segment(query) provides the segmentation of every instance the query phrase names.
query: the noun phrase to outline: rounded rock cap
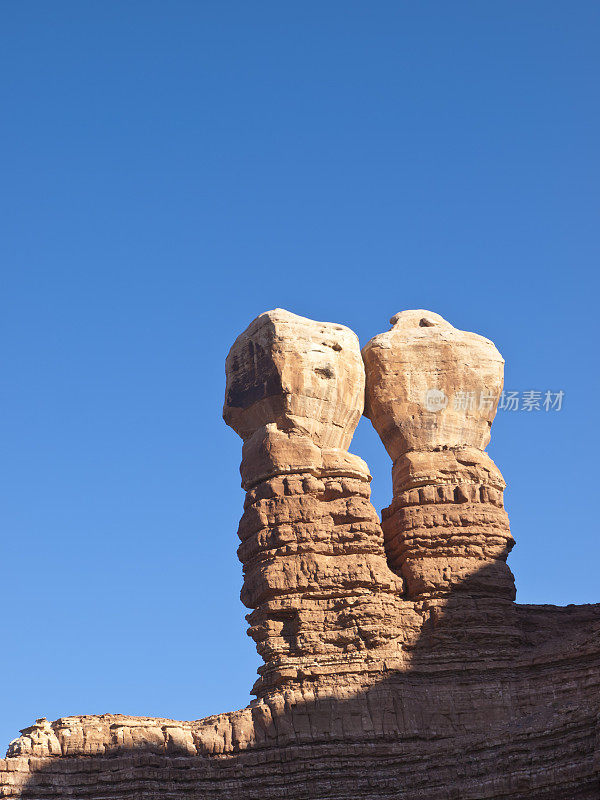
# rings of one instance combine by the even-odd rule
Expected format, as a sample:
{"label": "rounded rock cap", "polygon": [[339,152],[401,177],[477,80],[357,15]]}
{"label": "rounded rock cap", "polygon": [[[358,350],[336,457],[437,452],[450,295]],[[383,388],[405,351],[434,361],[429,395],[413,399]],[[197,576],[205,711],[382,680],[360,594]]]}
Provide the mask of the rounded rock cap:
{"label": "rounded rock cap", "polygon": [[432,327],[438,325],[449,327],[454,327],[450,323],[437,313],[422,309],[415,310],[407,310],[397,313],[390,318],[390,324],[394,327],[398,325],[402,327]]}

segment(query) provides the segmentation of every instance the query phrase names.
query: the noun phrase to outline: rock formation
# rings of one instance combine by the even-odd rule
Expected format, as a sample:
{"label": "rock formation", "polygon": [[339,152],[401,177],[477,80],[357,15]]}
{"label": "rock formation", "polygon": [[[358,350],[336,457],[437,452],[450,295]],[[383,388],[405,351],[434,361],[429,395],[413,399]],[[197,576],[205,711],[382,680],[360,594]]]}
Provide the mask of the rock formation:
{"label": "rock formation", "polygon": [[484,450],[490,439],[490,430],[502,388],[504,361],[492,342],[478,335],[457,330],[437,314],[424,311],[408,311],[393,316],[391,330],[372,339],[363,350],[367,377],[367,413],[393,461],[393,503],[383,511],[383,528],[390,565],[406,580],[408,597],[443,596],[459,590],[474,595],[515,598],[514,579],[505,561],[513,542],[502,500],[505,484],[501,474]]}
{"label": "rock formation", "polygon": [[[356,336],[344,326],[314,322],[279,309],[260,315],[237,339],[228,355],[224,418],[243,439],[241,474],[246,497],[239,529],[239,554],[244,573],[242,600],[249,609],[249,631],[264,662],[248,708],[191,722],[112,715],[41,720],[21,732],[0,764],[0,797],[108,800],[188,798],[230,800],[359,800],[600,800],[600,606],[518,606],[514,601],[514,581],[505,560],[513,543],[502,501],[503,477],[485,452],[502,384],[503,360],[490,340],[457,330],[436,314],[425,311],[404,312],[393,317],[391,330],[372,339],[363,350],[364,368]],[[393,498],[381,525],[370,500],[368,467],[347,449],[363,409],[366,373],[366,411],[393,460]]]}
{"label": "rock formation", "polygon": [[238,554],[244,566],[243,603],[253,610],[248,616],[250,632],[265,663],[254,691],[260,696],[275,688],[330,677],[335,683],[342,674],[379,669],[401,634],[396,621],[397,598],[402,594],[402,581],[387,565],[379,519],[369,500],[371,479],[366,463],[346,450],[363,411],[365,378],[358,339],[350,330],[338,325],[313,322],[280,309],[260,315],[235,342],[226,361],[227,382],[224,418],[244,440],[241,471],[246,500],[238,532],[241,543]]}

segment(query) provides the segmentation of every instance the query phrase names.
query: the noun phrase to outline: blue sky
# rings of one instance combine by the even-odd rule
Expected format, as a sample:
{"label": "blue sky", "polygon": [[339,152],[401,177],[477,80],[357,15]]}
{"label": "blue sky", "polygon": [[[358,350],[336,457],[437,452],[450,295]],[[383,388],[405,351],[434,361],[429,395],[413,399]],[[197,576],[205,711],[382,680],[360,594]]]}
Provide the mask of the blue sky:
{"label": "blue sky", "polygon": [[[565,391],[561,412],[499,412],[489,450],[508,482],[506,502],[517,544],[510,558],[521,602],[597,602],[600,548],[594,508],[597,495],[599,115],[598,105],[600,8],[595,2],[303,2],[7,1],[0,7],[2,113],[2,319],[4,344],[2,439],[3,544],[0,738],[5,744],[36,717],[111,712],[191,719],[246,705],[258,660],[243,617],[236,533],[243,497],[239,484],[240,440],[221,422],[225,356],[235,336],[261,311],[278,306],[312,318],[348,324],[365,343],[399,310],[427,307],[459,327],[492,337],[507,361],[507,389]],[[390,503],[390,461],[367,420],[361,421],[353,445],[374,472],[373,497],[377,509]]]}

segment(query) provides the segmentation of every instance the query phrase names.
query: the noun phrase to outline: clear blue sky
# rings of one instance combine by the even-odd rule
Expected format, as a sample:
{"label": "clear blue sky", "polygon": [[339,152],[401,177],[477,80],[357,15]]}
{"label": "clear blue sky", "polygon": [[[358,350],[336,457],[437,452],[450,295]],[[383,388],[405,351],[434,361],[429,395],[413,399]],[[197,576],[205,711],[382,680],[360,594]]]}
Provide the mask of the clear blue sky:
{"label": "clear blue sky", "polygon": [[[246,705],[258,661],[243,618],[236,533],[243,497],[239,485],[240,440],[221,422],[225,355],[235,336],[262,310],[280,306],[311,318],[346,323],[365,341],[388,327],[389,316],[405,308],[428,308],[460,327],[492,337],[507,360],[506,388],[565,391],[561,413],[499,413],[490,451],[509,483],[506,500],[517,545],[510,558],[521,602],[599,602],[597,504],[599,113],[600,8],[596,2],[243,2],[6,0],[0,6],[2,110],[2,320],[6,357],[2,378],[2,657],[0,663],[0,746],[37,717],[110,712],[192,719]],[[352,448],[371,464],[376,508],[389,504],[390,462],[367,420],[362,420]]]}

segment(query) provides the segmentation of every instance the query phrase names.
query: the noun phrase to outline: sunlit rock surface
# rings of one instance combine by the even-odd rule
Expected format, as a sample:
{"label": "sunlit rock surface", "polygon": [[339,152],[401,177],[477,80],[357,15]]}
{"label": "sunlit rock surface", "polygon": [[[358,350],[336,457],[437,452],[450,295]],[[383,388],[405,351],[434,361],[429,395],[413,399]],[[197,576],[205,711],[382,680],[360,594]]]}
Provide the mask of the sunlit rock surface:
{"label": "sunlit rock surface", "polygon": [[491,341],[475,334],[459,331],[438,315],[421,310],[403,312],[392,317],[392,330],[374,337],[363,349],[367,378],[367,413],[393,460],[393,502],[383,513],[383,527],[390,564],[406,581],[408,597],[445,596],[455,591],[483,597],[515,598],[514,580],[505,560],[514,543],[502,499],[505,484],[501,474],[484,450],[490,439],[490,430],[502,389],[504,361]]}
{"label": "sunlit rock surface", "polygon": [[237,338],[228,357],[224,418],[243,439],[241,474],[246,496],[239,532],[243,577],[242,599],[248,608],[249,631],[264,662],[249,707],[191,722],[113,715],[39,719],[13,742],[0,766],[0,797],[108,799],[331,800],[598,800],[600,796],[600,606],[525,606],[514,603],[514,582],[505,560],[513,542],[502,503],[503,477],[485,452],[502,384],[503,360],[490,340],[457,330],[435,313],[413,310],[392,317],[392,330],[373,338],[363,350],[366,373],[366,411],[393,460],[393,498],[381,525],[371,502],[367,464],[347,450],[364,406],[365,372],[356,335],[342,325],[314,322],[279,309],[261,315]]}

